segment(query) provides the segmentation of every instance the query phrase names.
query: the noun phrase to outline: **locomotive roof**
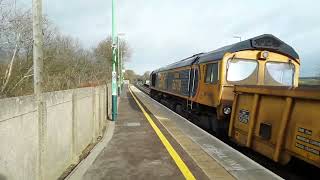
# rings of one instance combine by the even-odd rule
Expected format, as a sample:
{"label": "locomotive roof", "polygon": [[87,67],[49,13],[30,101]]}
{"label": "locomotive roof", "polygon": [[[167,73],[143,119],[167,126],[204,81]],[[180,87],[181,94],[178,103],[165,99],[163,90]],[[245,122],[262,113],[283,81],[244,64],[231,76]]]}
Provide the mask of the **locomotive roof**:
{"label": "locomotive roof", "polygon": [[156,70],[153,72],[158,72],[177,68],[191,65],[195,63],[202,63],[221,60],[226,53],[232,53],[244,50],[267,50],[275,52],[289,56],[295,59],[299,59],[299,57],[295,50],[290,46],[276,37],[270,34],[265,34],[250,39],[233,44],[226,46],[220,48],[210,52],[196,54],[192,56],[174,63],[168,65],[162,68]]}

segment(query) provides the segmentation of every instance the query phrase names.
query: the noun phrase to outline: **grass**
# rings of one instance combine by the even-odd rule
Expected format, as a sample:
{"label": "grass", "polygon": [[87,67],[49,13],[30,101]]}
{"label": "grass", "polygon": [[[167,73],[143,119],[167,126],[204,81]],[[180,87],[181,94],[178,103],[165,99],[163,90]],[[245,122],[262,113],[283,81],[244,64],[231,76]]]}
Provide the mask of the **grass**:
{"label": "grass", "polygon": [[314,86],[320,86],[320,77],[301,77],[299,80],[299,85]]}

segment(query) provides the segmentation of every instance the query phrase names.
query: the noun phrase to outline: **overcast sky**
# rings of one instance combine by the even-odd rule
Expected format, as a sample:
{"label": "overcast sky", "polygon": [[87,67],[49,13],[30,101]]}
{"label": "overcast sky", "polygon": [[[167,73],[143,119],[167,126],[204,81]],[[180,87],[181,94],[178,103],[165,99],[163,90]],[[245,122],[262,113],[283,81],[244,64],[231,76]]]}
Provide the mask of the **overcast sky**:
{"label": "overcast sky", "polygon": [[[117,26],[118,32],[125,33],[125,37],[129,43],[133,52],[130,62],[125,66],[141,74],[148,70],[153,70],[167,64],[197,53],[212,50],[239,41],[232,36],[236,35],[245,39],[265,33],[273,34],[294,47],[299,54],[302,62],[302,76],[309,76],[320,72],[320,60],[317,56],[320,51],[320,47],[317,43],[320,39],[320,1],[303,0],[272,0],[267,1],[247,0],[230,1],[224,0],[117,0]],[[44,11],[63,33],[71,35],[79,39],[84,46],[89,48],[94,46],[111,33],[111,0],[44,0]],[[21,6],[31,6],[31,0],[18,0]]]}

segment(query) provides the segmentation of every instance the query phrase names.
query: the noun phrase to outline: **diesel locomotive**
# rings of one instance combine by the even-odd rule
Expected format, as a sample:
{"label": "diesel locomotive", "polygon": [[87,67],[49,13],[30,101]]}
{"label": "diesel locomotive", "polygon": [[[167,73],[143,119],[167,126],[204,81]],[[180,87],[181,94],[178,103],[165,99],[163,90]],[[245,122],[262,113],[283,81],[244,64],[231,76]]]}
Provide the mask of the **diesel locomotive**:
{"label": "diesel locomotive", "polygon": [[[234,86],[250,85],[269,86],[292,87],[297,87],[298,83],[300,63],[299,57],[296,51],[290,46],[281,40],[274,36],[269,34],[265,34],[253,38],[220,48],[210,52],[197,54],[153,71],[150,76],[150,96],[157,100],[167,104],[167,105],[178,113],[188,116],[197,116],[201,119],[206,122],[210,129],[219,133],[227,132],[230,117],[232,110],[232,105],[234,98]],[[208,118],[200,118],[202,117],[210,117]]]}

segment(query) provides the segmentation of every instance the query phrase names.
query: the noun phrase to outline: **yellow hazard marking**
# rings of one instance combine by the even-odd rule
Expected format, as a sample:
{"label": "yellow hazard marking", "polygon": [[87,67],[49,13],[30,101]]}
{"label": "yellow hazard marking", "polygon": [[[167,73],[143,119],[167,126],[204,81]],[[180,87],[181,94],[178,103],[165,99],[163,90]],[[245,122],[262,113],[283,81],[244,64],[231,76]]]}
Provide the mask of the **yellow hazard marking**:
{"label": "yellow hazard marking", "polygon": [[194,176],[187,166],[183,161],[179,155],[175,150],[167,139],[163,134],[161,131],[154,122],[150,116],[145,110],[138,100],[137,99],[131,90],[130,86],[129,89],[129,90],[132,96],[139,107],[154,130],[165,147],[171,156],[182,173],[187,180],[195,180],[195,178]]}

